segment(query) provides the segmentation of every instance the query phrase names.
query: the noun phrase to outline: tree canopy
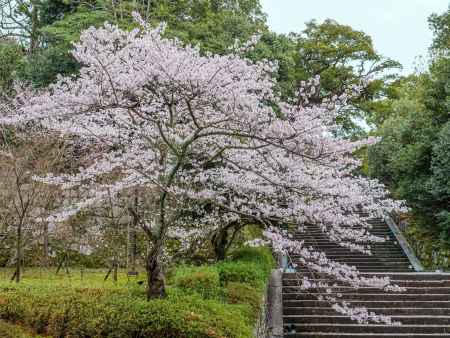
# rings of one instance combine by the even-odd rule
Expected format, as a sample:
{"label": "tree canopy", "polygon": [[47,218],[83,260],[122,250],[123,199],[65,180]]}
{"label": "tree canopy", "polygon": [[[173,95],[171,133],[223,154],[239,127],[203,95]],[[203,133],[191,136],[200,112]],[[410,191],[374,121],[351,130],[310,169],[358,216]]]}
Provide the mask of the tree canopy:
{"label": "tree canopy", "polygon": [[369,174],[388,184],[397,197],[407,200],[414,212],[419,228],[431,233],[437,246],[448,247],[450,242],[449,222],[450,200],[448,175],[450,168],[448,160],[449,148],[448,144],[450,116],[448,112],[450,105],[450,61],[448,53],[450,46],[446,41],[449,27],[449,11],[441,15],[434,14],[430,18],[430,24],[434,30],[435,38],[431,47],[432,59],[428,71],[406,77],[395,83],[394,90],[388,100],[384,102],[385,108],[377,134],[382,137],[381,142],[369,149]]}

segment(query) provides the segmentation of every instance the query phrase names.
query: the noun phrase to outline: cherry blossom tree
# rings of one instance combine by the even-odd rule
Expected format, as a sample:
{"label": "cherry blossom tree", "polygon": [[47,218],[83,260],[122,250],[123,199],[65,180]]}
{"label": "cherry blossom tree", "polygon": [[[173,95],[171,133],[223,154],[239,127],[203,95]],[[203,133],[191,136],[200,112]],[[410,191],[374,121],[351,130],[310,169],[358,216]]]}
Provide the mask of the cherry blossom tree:
{"label": "cherry blossom tree", "polygon": [[[92,165],[80,168],[76,174],[50,175],[35,178],[46,183],[81,192],[82,199],[52,214],[48,222],[62,222],[84,209],[100,205],[107,199],[117,197],[124,192],[139,188],[148,208],[138,221],[148,239],[150,248],[146,263],[149,298],[165,296],[163,260],[166,256],[166,242],[169,235],[185,238],[211,234],[221,226],[250,220],[266,227],[265,235],[277,252],[293,252],[301,256],[305,265],[312,270],[325,273],[354,286],[370,285],[395,290],[386,279],[361,277],[355,269],[329,260],[321,252],[316,252],[279,230],[278,224],[286,224],[302,231],[303,224],[315,224],[332,240],[345,248],[370,253],[370,243],[384,240],[370,235],[368,219],[381,211],[389,211],[401,205],[387,198],[381,184],[353,174],[360,164],[352,155],[357,148],[377,141],[372,139],[356,142],[334,138],[335,120],[346,101],[347,94],[321,104],[310,103],[308,99],[318,87],[319,79],[302,84],[295,102],[282,102],[273,94],[274,81],[271,75],[276,66],[267,62],[253,63],[241,55],[251,43],[236,49],[228,55],[202,54],[197,47],[182,45],[179,41],[161,37],[162,27],[153,28],[136,16],[140,27],[128,32],[108,24],[101,28],[91,28],[83,33],[73,52],[74,56],[83,66],[78,77],[62,77],[45,91],[18,105],[14,114],[0,119],[3,124],[20,124],[33,120],[62,135],[72,135],[95,160]],[[348,314],[356,312],[341,305],[339,309]],[[360,310],[357,318],[371,317]]]}

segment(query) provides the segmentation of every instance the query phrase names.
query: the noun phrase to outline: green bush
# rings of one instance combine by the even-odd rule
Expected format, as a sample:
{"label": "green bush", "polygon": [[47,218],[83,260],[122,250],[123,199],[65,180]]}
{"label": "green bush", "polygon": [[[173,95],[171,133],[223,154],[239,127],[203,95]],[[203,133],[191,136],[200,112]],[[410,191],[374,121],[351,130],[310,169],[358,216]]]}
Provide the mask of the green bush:
{"label": "green bush", "polygon": [[223,293],[220,283],[218,270],[213,267],[184,267],[177,269],[173,283],[177,287],[187,292],[195,292],[205,298],[220,298]]}
{"label": "green bush", "polygon": [[222,285],[226,285],[230,282],[236,282],[245,283],[255,287],[261,288],[265,284],[266,280],[266,274],[261,268],[258,264],[252,262],[238,261],[226,261],[218,264],[217,267],[219,272],[220,280]]}
{"label": "green bush", "polygon": [[197,295],[183,295],[179,292],[169,292],[168,298],[163,300],[153,300],[149,302],[142,298],[137,298],[122,292],[114,291],[104,294],[81,294],[74,291],[40,290],[28,287],[22,288],[18,287],[13,291],[0,291],[0,319],[23,323],[41,333],[45,333],[54,337],[105,337],[118,338],[131,337],[135,338],[144,337],[187,338],[228,337],[244,338],[251,337],[252,327],[252,320],[246,316],[247,312],[245,306],[226,304],[211,300],[206,300]]}
{"label": "green bush", "polygon": [[12,40],[4,40],[0,39],[0,65],[1,63],[0,72],[0,91],[7,92],[11,91],[15,73],[23,55],[20,45]]}
{"label": "green bush", "polygon": [[270,249],[266,247],[259,247],[255,248],[249,247],[244,247],[234,251],[231,255],[233,261],[237,261],[252,262],[257,264],[262,267],[264,271],[268,276],[275,265],[275,261],[273,257],[272,253]]}
{"label": "green bush", "polygon": [[27,332],[24,330],[19,326],[14,325],[4,322],[0,320],[0,337],[5,338],[39,338],[42,336],[38,336],[32,333]]}
{"label": "green bush", "polygon": [[250,315],[253,319],[257,318],[260,312],[262,305],[262,300],[263,300],[261,292],[253,287],[243,283],[229,282],[226,288],[227,294],[227,302],[230,304],[244,304],[249,305],[251,310]]}

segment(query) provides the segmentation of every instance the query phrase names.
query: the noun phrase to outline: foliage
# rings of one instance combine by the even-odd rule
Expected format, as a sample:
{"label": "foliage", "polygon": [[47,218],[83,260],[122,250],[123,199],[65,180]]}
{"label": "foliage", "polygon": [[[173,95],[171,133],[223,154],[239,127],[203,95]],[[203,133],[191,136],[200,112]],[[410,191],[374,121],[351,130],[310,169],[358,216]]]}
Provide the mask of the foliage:
{"label": "foliage", "polygon": [[275,266],[275,261],[272,253],[269,249],[265,247],[261,247],[253,248],[246,246],[244,246],[236,250],[231,253],[231,259],[234,261],[251,262],[257,264],[262,267],[267,276],[270,272]]}
{"label": "foliage", "polygon": [[9,92],[12,88],[12,84],[15,77],[15,73],[22,57],[22,51],[19,45],[12,41],[4,40],[3,42],[0,38],[0,92]]}
{"label": "foliage", "polygon": [[450,204],[449,174],[450,170],[450,117],[448,113],[450,106],[450,59],[447,54],[449,46],[444,43],[448,37],[448,12],[440,16],[436,15],[430,16],[430,22],[435,34],[435,39],[431,49],[435,52],[430,68],[424,73],[406,77],[397,83],[396,94],[392,96],[387,106],[389,109],[378,132],[383,140],[369,150],[369,174],[380,179],[388,185],[396,196],[407,200],[412,209],[413,223],[409,236],[418,236],[413,242],[423,242],[422,238],[432,239],[428,246],[423,245],[417,253],[425,259],[427,265],[434,265],[432,255],[440,255],[436,248],[445,255],[450,244],[449,220]]}
{"label": "foliage", "polygon": [[430,27],[433,31],[435,37],[434,38],[431,50],[438,54],[447,53],[448,56],[448,49],[450,45],[450,8],[447,11],[441,14],[432,14],[429,18],[429,23]]}
{"label": "foliage", "polygon": [[[437,215],[448,206],[449,195],[445,191],[446,180],[448,176],[448,163],[446,159],[448,152],[445,141],[438,135],[445,135],[447,128],[442,128],[440,113],[429,109],[423,97],[418,95],[424,89],[418,89],[409,93],[405,91],[404,97],[394,103],[392,116],[384,124],[378,133],[383,137],[382,141],[369,150],[369,174],[380,179],[391,187],[396,196],[407,200],[409,204],[416,212],[427,216],[427,226],[432,227],[437,225]],[[443,227],[441,236],[445,236],[447,230]],[[424,82],[415,80],[416,85]]]}
{"label": "foliage", "polygon": [[79,69],[79,65],[71,55],[72,43],[78,40],[81,32],[86,29],[92,26],[98,26],[111,19],[111,15],[103,11],[90,11],[81,7],[77,12],[66,16],[61,20],[57,20],[52,24],[40,29],[46,42],[47,47],[36,50],[33,54],[28,56],[22,63],[17,76],[22,80],[27,81],[38,87],[44,87],[55,81],[58,74],[68,75],[77,73]]}
{"label": "foliage", "polygon": [[230,282],[235,282],[246,283],[251,285],[255,287],[260,287],[266,283],[267,279],[267,275],[262,271],[258,269],[258,265],[252,262],[238,261],[225,261],[218,264],[218,269],[221,283],[225,285]]}
{"label": "foliage", "polygon": [[433,143],[431,169],[432,173],[431,182],[432,192],[434,196],[443,201],[450,199],[450,177],[448,171],[450,167],[450,120],[442,128],[439,133],[437,140]]}
{"label": "foliage", "polygon": [[10,321],[20,321],[40,332],[46,330],[46,334],[57,337],[63,336],[74,337],[184,337],[250,337],[251,331],[249,321],[235,320],[241,316],[239,308],[213,301],[204,300],[196,296],[181,296],[176,294],[164,300],[155,300],[148,302],[144,299],[137,299],[124,294],[105,294],[87,290],[83,291],[84,295],[74,291],[62,293],[36,291],[32,289],[23,290],[15,289],[14,292],[1,292],[0,317]]}
{"label": "foliage", "polygon": [[[45,27],[54,23],[55,22],[60,20],[76,10],[80,3],[79,1],[69,0],[42,0],[40,3],[39,13],[41,25]],[[89,1],[85,2],[89,4]]]}
{"label": "foliage", "polygon": [[251,315],[255,320],[259,316],[261,309],[263,299],[260,290],[256,289],[252,286],[247,284],[235,282],[229,282],[226,287],[226,291],[227,299],[228,303],[233,304],[245,304],[250,305],[251,311]]}
{"label": "foliage", "polygon": [[430,270],[443,269],[447,271],[450,269],[450,246],[441,240],[439,240],[440,234],[426,226],[426,219],[416,214],[410,221],[405,233],[408,240],[416,254],[420,259],[425,268]]}
{"label": "foliage", "polygon": [[250,286],[253,290],[257,290],[258,297],[261,296],[262,287],[265,285],[274,266],[274,261],[270,249],[263,247],[254,248],[244,247],[233,252],[229,260],[218,263],[213,266],[181,266],[176,268],[176,273],[169,279],[170,283],[186,291],[193,291],[201,295],[205,298],[220,298],[225,296],[225,286],[227,291],[229,284],[239,282],[238,286],[243,283]]}
{"label": "foliage", "polygon": [[11,324],[0,320],[0,336],[3,338],[43,338],[43,336],[37,335],[26,331],[21,327],[20,326]]}
{"label": "foliage", "polygon": [[69,48],[64,46],[55,46],[40,50],[29,56],[20,63],[17,74],[20,80],[31,83],[36,87],[41,87],[46,86],[55,81],[58,74],[71,74],[76,73],[78,69],[78,64],[73,59],[69,53]]}
{"label": "foliage", "polygon": [[393,71],[401,67],[399,63],[384,57],[376,52],[371,38],[363,32],[355,30],[349,26],[343,25],[331,19],[327,19],[321,23],[313,20],[306,24],[306,29],[300,34],[291,34],[292,39],[295,43],[294,48],[297,52],[294,57],[295,66],[291,70],[295,81],[291,82],[290,97],[294,97],[297,84],[317,75],[321,76],[321,88],[314,96],[315,101],[325,98],[330,98],[334,95],[340,95],[353,86],[362,86],[362,91],[351,99],[350,104],[339,117],[338,121],[341,127],[343,135],[352,136],[360,136],[366,134],[356,121],[361,120],[370,120],[377,110],[379,99],[385,97],[390,81],[393,77]]}
{"label": "foliage", "polygon": [[222,295],[222,291],[218,272],[216,268],[212,267],[202,267],[198,268],[190,267],[184,268],[177,268],[177,272],[173,280],[174,285],[183,290],[196,292],[204,298],[218,298]]}
{"label": "foliage", "polygon": [[224,1],[210,0],[199,0],[191,1],[185,0],[179,1],[161,0],[155,2],[148,16],[151,20],[167,23],[168,29],[166,33],[168,37],[176,37],[187,43],[200,46],[202,50],[221,54],[225,53],[229,47],[233,45],[236,39],[242,42],[247,41],[254,34],[267,29],[265,23],[265,15],[258,0],[228,0]]}

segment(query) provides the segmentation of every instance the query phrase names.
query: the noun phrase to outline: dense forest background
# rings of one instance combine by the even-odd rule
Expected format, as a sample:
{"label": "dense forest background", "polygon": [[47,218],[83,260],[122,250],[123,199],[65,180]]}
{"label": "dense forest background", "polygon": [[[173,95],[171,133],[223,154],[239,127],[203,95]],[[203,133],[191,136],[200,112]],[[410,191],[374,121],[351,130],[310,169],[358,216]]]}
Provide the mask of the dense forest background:
{"label": "dense forest background", "polygon": [[[267,25],[266,16],[258,0],[159,0],[155,1],[135,0],[126,1],[18,0],[0,0],[0,92],[6,96],[11,95],[17,82],[27,83],[38,89],[56,81],[59,74],[76,76],[79,66],[71,55],[72,43],[78,39],[82,31],[92,26],[98,26],[107,21],[129,29],[135,25],[131,13],[137,11],[155,25],[165,21],[167,25],[166,35],[180,39],[187,44],[198,45],[203,53],[211,52],[225,54],[236,41],[244,42],[256,34],[260,34],[260,41],[250,55],[254,60],[268,59],[279,65],[276,77],[278,94],[288,101],[298,99],[295,90],[300,82],[320,74],[321,86],[312,99],[317,102],[340,95],[357,85],[360,89],[352,95],[350,105],[339,115],[340,129],[335,136],[356,139],[371,135],[380,136],[380,143],[357,154],[365,161],[360,174],[377,178],[387,185],[395,198],[406,200],[411,208],[411,214],[401,216],[401,221],[409,223],[405,229],[417,253],[428,267],[449,267],[450,249],[450,11],[430,16],[429,23],[435,37],[430,47],[428,62],[412,75],[400,75],[401,65],[395,61],[378,54],[369,35],[330,19],[323,22],[309,21],[304,31],[285,35],[272,32]],[[15,144],[18,161],[12,166],[5,162],[1,164],[2,177],[17,177],[11,186],[16,192],[22,176],[50,167],[70,170],[71,159],[62,159],[56,154],[62,146],[46,140],[36,140],[35,145]],[[71,246],[64,242],[67,237],[52,233],[44,227],[38,241],[29,241],[25,248],[30,262],[48,262],[50,250],[57,257],[65,255]],[[109,226],[105,242],[95,244],[95,260],[106,260],[118,249],[110,243],[118,243],[117,238],[126,235]],[[0,241],[0,265],[7,265],[13,258],[14,235]],[[7,130],[2,130],[0,143],[14,143],[14,136]],[[0,218],[11,214],[9,203],[2,199]],[[70,231],[82,235],[84,229],[78,223],[70,224]],[[0,233],[8,231],[7,225],[0,222]],[[42,256],[31,253],[42,252]]]}

